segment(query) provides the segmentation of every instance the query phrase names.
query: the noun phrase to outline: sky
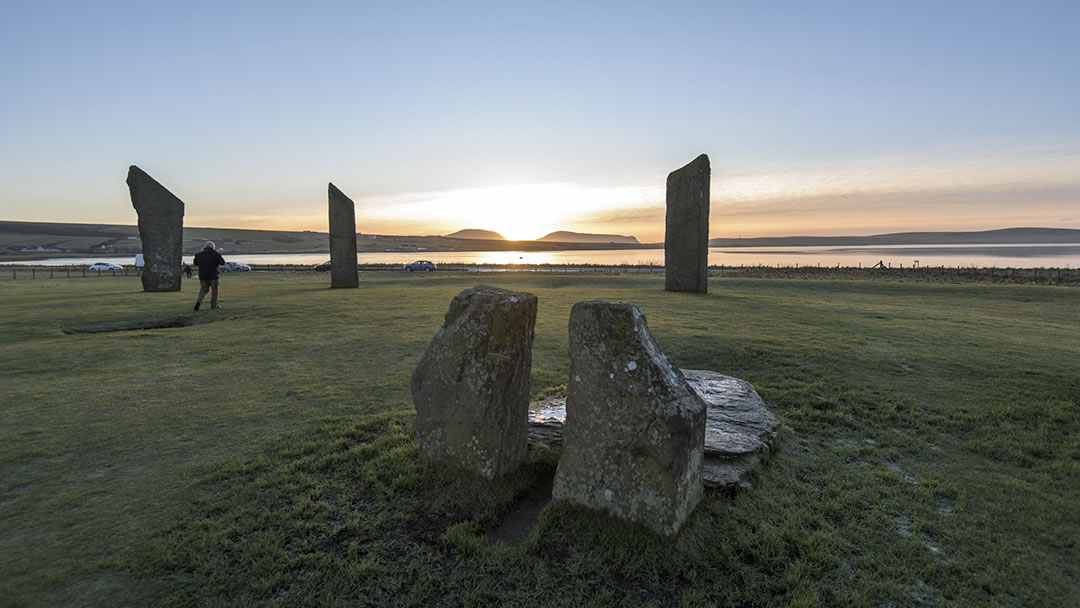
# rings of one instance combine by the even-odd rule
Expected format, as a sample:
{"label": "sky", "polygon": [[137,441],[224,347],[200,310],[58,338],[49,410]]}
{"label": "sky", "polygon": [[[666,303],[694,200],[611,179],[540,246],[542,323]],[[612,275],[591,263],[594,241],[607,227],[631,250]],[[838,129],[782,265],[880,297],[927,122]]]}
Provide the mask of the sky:
{"label": "sky", "polygon": [[413,2],[49,2],[4,2],[0,16],[0,220],[133,224],[137,221],[125,182],[128,165],[137,164],[185,202],[185,225],[326,231],[328,181],[355,201],[358,232],[381,234],[445,234],[464,228],[490,229],[516,239],[537,238],[553,230],[635,235],[642,243],[663,241],[666,175],[705,152],[712,160],[710,237],[887,233],[914,230],[982,230],[1015,226],[1080,227],[1080,1],[734,2]]}

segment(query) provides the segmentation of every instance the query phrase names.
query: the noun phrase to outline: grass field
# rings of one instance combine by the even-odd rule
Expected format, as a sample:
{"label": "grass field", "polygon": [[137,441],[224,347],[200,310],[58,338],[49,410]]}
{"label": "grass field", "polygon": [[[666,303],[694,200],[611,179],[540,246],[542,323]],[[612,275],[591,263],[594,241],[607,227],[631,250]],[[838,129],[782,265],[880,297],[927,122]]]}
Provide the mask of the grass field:
{"label": "grass field", "polygon": [[462,275],[362,275],[359,290],[329,290],[326,275],[246,272],[222,278],[222,311],[202,311],[217,321],[183,328],[66,336],[61,330],[79,324],[189,314],[197,283],[186,280],[183,293],[143,294],[137,277],[0,282],[0,396],[0,606],[658,605],[663,606],[1080,606],[1080,289],[1044,286],[719,279],[708,296],[663,293],[662,277],[504,275],[482,280],[540,296],[532,382],[535,397],[558,390],[567,382],[567,320],[572,303],[585,299],[630,300],[642,308],[661,347],[680,367],[716,370],[751,381],[785,425],[780,450],[755,478],[753,489],[732,495],[711,491],[673,542],[592,512],[552,502],[521,546],[489,545],[484,536],[528,489],[552,474],[557,457],[544,447],[532,448],[527,467],[503,480],[488,482],[426,465],[418,459],[407,380],[453,297],[478,279]]}

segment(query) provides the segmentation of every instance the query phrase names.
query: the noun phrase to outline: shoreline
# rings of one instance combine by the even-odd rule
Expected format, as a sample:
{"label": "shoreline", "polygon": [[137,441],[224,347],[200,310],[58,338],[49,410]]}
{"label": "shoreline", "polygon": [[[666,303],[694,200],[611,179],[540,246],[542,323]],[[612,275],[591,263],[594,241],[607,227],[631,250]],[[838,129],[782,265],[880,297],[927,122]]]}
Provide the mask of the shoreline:
{"label": "shoreline", "polygon": [[[718,290],[724,280],[794,280],[968,283],[1005,285],[1018,284],[1080,287],[1080,268],[954,267],[939,266],[914,268],[895,268],[788,266],[724,266],[709,266],[709,279]],[[664,267],[655,265],[547,264],[445,264],[435,272],[442,275],[501,274],[576,274],[581,273],[663,275]],[[59,266],[9,266],[0,269],[0,281],[50,280],[55,279],[138,278],[141,273],[132,265],[126,265],[122,271],[89,271],[85,267]],[[251,264],[252,273],[319,274],[311,266],[283,264]],[[357,264],[361,274],[406,273],[399,264]],[[247,274],[232,272],[225,275]]]}

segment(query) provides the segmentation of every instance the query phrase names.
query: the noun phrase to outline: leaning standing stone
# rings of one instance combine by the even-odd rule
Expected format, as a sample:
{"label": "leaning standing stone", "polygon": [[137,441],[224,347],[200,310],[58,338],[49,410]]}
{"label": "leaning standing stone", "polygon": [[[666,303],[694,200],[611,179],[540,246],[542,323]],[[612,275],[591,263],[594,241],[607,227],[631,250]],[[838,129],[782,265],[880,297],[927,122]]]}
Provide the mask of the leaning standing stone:
{"label": "leaning standing stone", "polygon": [[474,472],[491,479],[514,470],[526,457],[532,345],[537,309],[536,295],[480,285],[462,292],[452,300],[443,326],[435,335],[412,376],[411,390],[417,414],[415,425],[423,458]]}
{"label": "leaning standing stone", "polygon": [[181,291],[182,249],[184,204],[181,200],[137,166],[131,165],[126,179],[132,203],[138,215],[138,227],[145,267],[141,276],[144,291],[149,292]]}
{"label": "leaning standing stone", "polygon": [[686,166],[669,174],[667,179],[666,202],[665,259],[665,290],[672,291],[708,293],[708,252],[710,179],[711,171],[708,156],[702,154]]}
{"label": "leaning standing stone", "polygon": [[650,333],[643,312],[631,303],[587,301],[573,305],[569,325],[570,371],[562,452],[554,482],[553,497],[608,512],[622,519],[639,522],[660,533],[674,536],[701,499],[706,406],[659,348]]}
{"label": "leaning standing stone", "polygon": [[329,225],[331,268],[331,288],[358,288],[358,276],[357,255],[354,202],[331,183],[328,188],[329,198]]}

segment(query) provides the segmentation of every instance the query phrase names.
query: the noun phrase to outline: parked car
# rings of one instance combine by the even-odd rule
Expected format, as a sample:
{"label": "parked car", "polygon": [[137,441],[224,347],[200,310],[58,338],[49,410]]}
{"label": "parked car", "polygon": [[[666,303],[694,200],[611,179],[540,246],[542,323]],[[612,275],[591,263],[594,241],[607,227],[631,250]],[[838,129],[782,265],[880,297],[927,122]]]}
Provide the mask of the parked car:
{"label": "parked car", "polygon": [[93,263],[89,268],[89,269],[93,271],[122,271],[123,267],[119,265],[114,263],[102,262]]}
{"label": "parked car", "polygon": [[432,261],[421,260],[406,264],[402,267],[406,272],[421,271],[431,272],[435,270],[436,266]]}
{"label": "parked car", "polygon": [[229,261],[223,265],[218,269],[222,272],[249,271],[251,270],[250,266],[242,263]]}
{"label": "parked car", "polygon": [[314,265],[314,270],[320,272],[327,271],[331,271],[331,261],[326,261],[325,263]]}

